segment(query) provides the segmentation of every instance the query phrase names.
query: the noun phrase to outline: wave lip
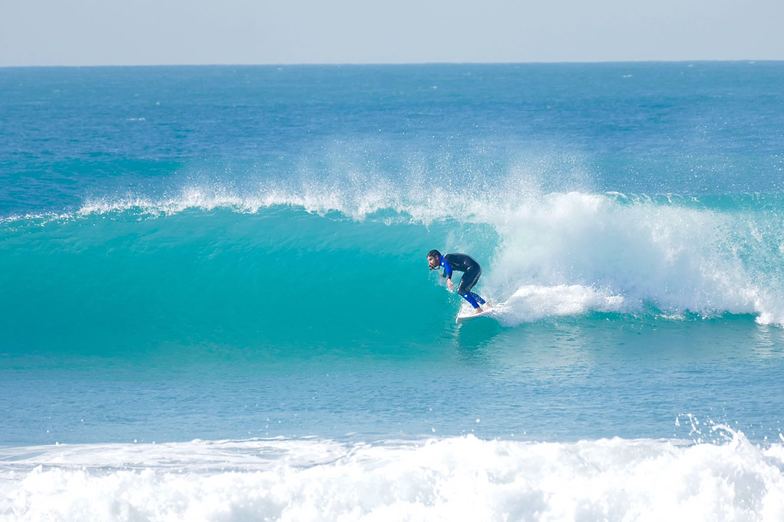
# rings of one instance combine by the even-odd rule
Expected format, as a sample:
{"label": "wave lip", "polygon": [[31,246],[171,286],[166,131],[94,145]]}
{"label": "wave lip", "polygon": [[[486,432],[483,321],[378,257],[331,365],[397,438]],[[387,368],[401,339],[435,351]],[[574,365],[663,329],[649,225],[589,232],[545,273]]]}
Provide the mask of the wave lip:
{"label": "wave lip", "polygon": [[347,444],[321,440],[203,441],[163,445],[117,445],[4,449],[0,462],[0,517],[19,520],[248,520],[579,520],[781,520],[784,515],[784,444],[772,444],[764,449],[749,442],[742,433],[727,430],[726,442],[686,444],[677,441],[608,439],[563,443],[481,440],[471,436],[421,441]]}

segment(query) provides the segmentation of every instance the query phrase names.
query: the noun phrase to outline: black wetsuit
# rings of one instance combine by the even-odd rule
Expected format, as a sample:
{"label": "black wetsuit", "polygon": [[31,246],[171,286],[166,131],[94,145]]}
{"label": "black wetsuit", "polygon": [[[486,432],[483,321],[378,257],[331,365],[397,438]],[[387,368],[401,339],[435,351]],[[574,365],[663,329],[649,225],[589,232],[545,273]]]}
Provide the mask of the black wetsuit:
{"label": "black wetsuit", "polygon": [[481,274],[481,267],[474,259],[465,254],[454,253],[452,254],[447,254],[441,257],[440,263],[444,270],[443,276],[447,278],[451,278],[453,270],[464,272],[459,285],[457,292],[475,308],[478,308],[480,304],[484,304],[486,302],[477,294],[470,292],[477,282]]}

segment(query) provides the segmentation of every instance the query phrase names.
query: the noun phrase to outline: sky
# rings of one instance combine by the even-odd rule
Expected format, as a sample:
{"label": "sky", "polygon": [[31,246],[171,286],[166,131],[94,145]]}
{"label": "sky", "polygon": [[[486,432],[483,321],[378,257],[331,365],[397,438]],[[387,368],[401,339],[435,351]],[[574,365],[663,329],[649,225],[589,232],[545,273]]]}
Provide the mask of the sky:
{"label": "sky", "polygon": [[322,63],[547,62],[683,60],[784,60],[784,0],[419,0],[130,0],[0,0],[0,66],[52,65],[265,64]]}

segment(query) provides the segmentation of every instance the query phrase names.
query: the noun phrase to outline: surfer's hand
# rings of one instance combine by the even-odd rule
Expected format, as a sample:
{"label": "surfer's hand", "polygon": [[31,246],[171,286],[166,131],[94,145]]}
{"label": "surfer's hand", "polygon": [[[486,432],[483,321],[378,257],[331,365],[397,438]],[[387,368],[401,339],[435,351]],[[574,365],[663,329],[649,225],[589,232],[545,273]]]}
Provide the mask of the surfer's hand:
{"label": "surfer's hand", "polygon": [[446,280],[447,287],[449,291],[453,291],[454,287],[453,283],[450,278]]}

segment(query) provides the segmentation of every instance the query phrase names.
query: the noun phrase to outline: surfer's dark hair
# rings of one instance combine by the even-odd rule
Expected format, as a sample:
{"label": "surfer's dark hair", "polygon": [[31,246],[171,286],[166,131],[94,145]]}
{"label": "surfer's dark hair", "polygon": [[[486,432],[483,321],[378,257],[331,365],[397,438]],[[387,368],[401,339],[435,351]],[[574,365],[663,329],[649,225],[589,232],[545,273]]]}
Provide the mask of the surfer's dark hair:
{"label": "surfer's dark hair", "polygon": [[430,251],[429,251],[427,255],[427,257],[436,257],[440,260],[442,256],[440,252],[438,250],[434,249]]}

